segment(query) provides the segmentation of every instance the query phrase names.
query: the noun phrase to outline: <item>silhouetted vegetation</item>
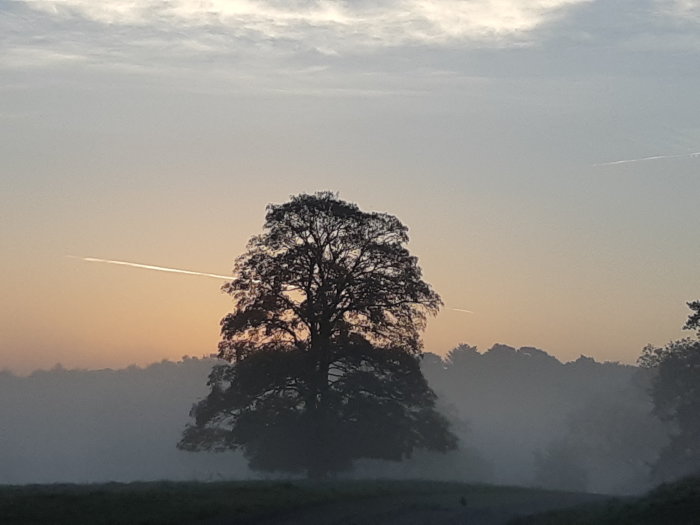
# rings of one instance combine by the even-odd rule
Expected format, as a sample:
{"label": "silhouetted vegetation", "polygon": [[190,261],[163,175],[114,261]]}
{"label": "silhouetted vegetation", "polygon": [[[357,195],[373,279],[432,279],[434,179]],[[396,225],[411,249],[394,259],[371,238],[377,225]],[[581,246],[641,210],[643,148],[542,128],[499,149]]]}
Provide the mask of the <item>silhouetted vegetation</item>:
{"label": "silhouetted vegetation", "polygon": [[660,348],[649,345],[644,349],[639,361],[640,365],[652,372],[652,384],[650,392],[654,405],[654,413],[672,428],[669,444],[663,449],[654,467],[654,477],[659,480],[670,480],[686,475],[700,473],[700,301],[687,303],[693,312],[684,326],[685,329],[699,329],[699,337],[674,341]]}
{"label": "silhouetted vegetation", "polygon": [[448,422],[435,408],[436,397],[423,376],[419,364],[421,344],[419,335],[428,314],[437,312],[442,301],[423,279],[416,259],[406,250],[407,229],[396,217],[383,213],[367,213],[327,192],[293,197],[288,203],[268,206],[263,234],[251,238],[247,252],[236,260],[233,281],[223,287],[234,299],[237,309],[223,319],[219,357],[231,363],[215,367],[209,378],[211,393],[193,409],[195,423],[187,427],[179,446],[186,450],[210,450],[241,449],[254,470],[304,472],[319,479],[333,472],[349,469],[357,458],[401,460],[410,457],[415,449],[453,450],[457,440],[448,428]]}
{"label": "silhouetted vegetation", "polygon": [[697,336],[700,337],[700,300],[696,301],[692,301],[687,303],[688,307],[691,309],[691,313],[683,327],[684,329],[691,330],[697,330]]}
{"label": "silhouetted vegetation", "polygon": [[468,423],[459,438],[474,449],[492,468],[491,482],[529,484],[558,489],[585,490],[607,493],[638,493],[650,487],[650,465],[666,441],[666,430],[652,414],[652,406],[647,392],[648,378],[646,372],[636,367],[614,363],[600,363],[583,356],[573,362],[562,363],[542,350],[528,347],[518,349],[498,344],[483,353],[468,345],[459,345],[443,359],[429,355],[424,359],[425,374],[442,399],[454,407],[452,417]]}
{"label": "silhouetted vegetation", "polygon": [[[649,370],[613,363],[598,363],[585,357],[566,364],[538,349],[497,346],[483,353],[465,345],[445,358],[426,353],[420,364],[431,387],[440,394],[439,409],[450,419],[452,430],[460,439],[460,449],[446,453],[417,450],[411,459],[399,462],[362,458],[344,476],[367,478],[431,479],[528,485],[574,489],[575,483],[557,486],[558,480],[584,478],[586,490],[608,493],[638,493],[650,487],[650,468],[666,442],[666,425],[652,414],[653,405],[648,394]],[[0,483],[92,482],[173,479],[243,479],[266,476],[249,470],[241,454],[190,454],[174,448],[193,399],[206,395],[206,377],[217,360],[187,358],[180,362],[161,362],[145,368],[131,367],[121,370],[69,370],[57,368],[22,377],[0,372]],[[558,478],[546,474],[558,470]]]}
{"label": "silhouetted vegetation", "polygon": [[204,480],[248,476],[248,471],[242,457],[207,454],[195,456],[176,450],[174,444],[181,433],[192,399],[206,394],[205,379],[215,360],[186,358],[177,363],[165,361],[142,368],[134,366],[118,370],[67,370],[59,366],[47,371],[37,371],[26,377],[18,377],[9,373],[0,373],[0,484],[161,480]]}
{"label": "silhouetted vegetation", "polygon": [[[688,339],[645,354],[642,367],[598,362],[585,357],[564,364],[542,350],[498,345],[484,352],[462,344],[443,358],[427,352],[419,363],[430,387],[440,395],[437,407],[450,420],[452,432],[461,440],[460,449],[443,453],[419,450],[403,462],[361,458],[342,476],[356,478],[432,479],[526,485],[614,494],[637,494],[653,486],[652,469],[671,480],[696,470],[694,429],[697,413],[696,342]],[[244,479],[266,475],[250,471],[242,454],[188,454],[173,447],[185,422],[191,400],[206,395],[205,379],[217,360],[185,358],[178,363],[164,361],[145,368],[131,367],[121,370],[67,370],[60,367],[19,377],[7,372],[0,373],[0,483],[96,482],[171,479]]]}

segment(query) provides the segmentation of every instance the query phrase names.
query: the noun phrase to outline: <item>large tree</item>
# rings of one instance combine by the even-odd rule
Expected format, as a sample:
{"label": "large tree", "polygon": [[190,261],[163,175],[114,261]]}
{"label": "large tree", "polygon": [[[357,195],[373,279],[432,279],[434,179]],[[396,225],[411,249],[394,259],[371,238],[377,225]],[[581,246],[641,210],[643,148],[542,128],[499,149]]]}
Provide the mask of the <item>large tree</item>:
{"label": "large tree", "polygon": [[667,480],[690,474],[700,474],[700,301],[687,303],[692,311],[683,329],[699,329],[699,336],[695,338],[687,338],[671,342],[663,347],[646,346],[639,360],[640,365],[652,370],[653,375],[651,393],[655,413],[661,420],[670,424],[671,428],[669,444],[662,450],[654,469],[655,476],[660,480]]}
{"label": "large tree", "polygon": [[246,252],[236,260],[233,280],[222,288],[234,298],[235,310],[222,319],[219,356],[230,363],[215,367],[210,376],[211,393],[193,407],[194,424],[187,426],[179,446],[188,450],[214,450],[241,449],[254,469],[304,471],[313,478],[350,467],[357,458],[404,459],[417,448],[445,451],[456,448],[456,440],[443,416],[435,410],[436,397],[420,371],[421,335],[428,314],[435,314],[442,303],[439,297],[423,279],[416,258],[406,250],[407,229],[396,217],[383,213],[368,213],[328,192],[294,196],[288,203],[268,206],[263,234],[251,238]]}

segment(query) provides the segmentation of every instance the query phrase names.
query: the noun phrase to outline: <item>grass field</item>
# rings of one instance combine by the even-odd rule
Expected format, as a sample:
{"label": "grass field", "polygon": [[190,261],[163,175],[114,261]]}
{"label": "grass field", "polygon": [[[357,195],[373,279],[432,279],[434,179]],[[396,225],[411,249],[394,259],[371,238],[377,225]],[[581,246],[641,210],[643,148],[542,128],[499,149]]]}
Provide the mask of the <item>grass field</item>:
{"label": "grass field", "polygon": [[515,516],[602,500],[597,496],[519,488],[418,481],[337,481],[322,483],[296,482],[139,483],[123,484],[8,486],[0,487],[0,522],[4,524],[35,524],[70,525],[80,524],[143,525],[200,523],[211,525],[244,524],[349,524],[394,523],[411,524],[434,523],[468,523],[476,525],[494,525],[504,523]]}
{"label": "grass field", "polygon": [[553,511],[514,520],[511,525],[696,525],[700,524],[700,477],[695,477],[668,484],[662,485],[642,497],[631,500],[616,500],[579,506],[566,510]]}
{"label": "grass field", "polygon": [[690,478],[675,483],[661,486],[640,498],[614,499],[602,496],[512,487],[419,481],[255,482],[178,483],[173,482],[83,485],[0,486],[0,521],[3,525],[30,524],[161,525],[165,524],[246,525],[300,524],[321,525],[422,524],[521,525],[700,525],[700,478]]}

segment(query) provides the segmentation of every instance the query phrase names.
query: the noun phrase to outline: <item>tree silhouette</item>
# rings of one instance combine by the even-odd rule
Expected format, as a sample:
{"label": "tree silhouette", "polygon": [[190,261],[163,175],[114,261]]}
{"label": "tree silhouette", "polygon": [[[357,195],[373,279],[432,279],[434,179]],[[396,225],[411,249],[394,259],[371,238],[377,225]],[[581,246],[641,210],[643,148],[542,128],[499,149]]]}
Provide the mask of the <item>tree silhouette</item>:
{"label": "tree silhouette", "polygon": [[687,306],[691,309],[692,312],[689,316],[683,328],[688,330],[694,329],[698,331],[698,335],[700,338],[700,300],[687,302]]}
{"label": "tree silhouette", "polygon": [[[655,466],[654,473],[659,480],[667,480],[690,474],[700,474],[700,337],[673,341],[661,348],[650,345],[644,348],[639,360],[640,366],[654,370],[651,392],[655,413],[661,420],[669,423],[672,429],[669,444],[663,449]],[[700,329],[700,301],[687,303],[694,313],[690,314],[684,329]]]}
{"label": "tree silhouette", "polygon": [[246,252],[236,260],[233,280],[222,288],[235,299],[236,309],[222,319],[219,356],[231,363],[215,367],[210,376],[211,393],[193,407],[194,424],[188,425],[178,447],[189,450],[241,449],[255,470],[303,471],[316,479],[351,466],[355,458],[376,458],[398,460],[409,457],[416,447],[444,451],[456,448],[456,438],[449,430],[447,420],[435,410],[436,397],[420,371],[421,333],[428,314],[435,314],[442,303],[438,295],[423,280],[416,260],[404,246],[408,242],[407,229],[396,217],[383,213],[368,213],[328,192],[293,196],[288,203],[268,206],[263,234],[251,238]]}

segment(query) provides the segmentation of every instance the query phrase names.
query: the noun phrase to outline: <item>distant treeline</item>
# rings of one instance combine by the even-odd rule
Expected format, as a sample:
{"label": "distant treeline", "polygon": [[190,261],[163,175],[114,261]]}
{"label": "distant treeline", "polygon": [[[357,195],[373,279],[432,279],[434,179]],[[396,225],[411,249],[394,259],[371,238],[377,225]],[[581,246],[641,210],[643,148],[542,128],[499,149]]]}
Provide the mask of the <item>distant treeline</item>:
{"label": "distant treeline", "polygon": [[[448,454],[420,453],[405,462],[360,461],[348,476],[446,479],[532,485],[564,489],[619,493],[642,491],[653,484],[650,467],[667,441],[665,426],[654,417],[648,391],[648,370],[616,363],[600,363],[583,356],[574,362],[562,363],[542,350],[496,345],[484,353],[462,344],[444,358],[428,353],[422,359],[423,370],[461,441],[459,450]],[[133,366],[122,370],[67,370],[59,367],[22,377],[0,372],[0,483],[92,482],[173,479],[213,479],[258,477],[238,454],[192,454],[175,449],[193,401],[207,394],[206,378],[216,360],[187,358],[177,363],[165,361],[143,368]]]}
{"label": "distant treeline", "polygon": [[649,395],[649,370],[612,362],[599,363],[585,355],[573,362],[563,363],[540,349],[528,347],[518,349],[498,344],[482,354],[474,347],[462,344],[443,358],[428,354],[424,360],[425,375],[457,419],[464,422],[463,441],[473,447],[492,468],[493,480],[499,483],[516,483],[563,489],[619,493],[638,492],[652,485],[651,466],[666,441],[666,428],[652,414],[652,405]]}
{"label": "distant treeline", "polygon": [[188,359],[177,363],[165,361],[142,368],[134,366],[118,370],[67,370],[58,366],[48,371],[37,371],[27,377],[18,377],[6,372],[0,374],[0,483],[98,482],[107,481],[214,479],[225,476],[246,476],[247,469],[242,458],[230,455],[187,454],[174,449],[187,420],[192,401],[206,393],[207,376],[213,365],[213,359]]}

